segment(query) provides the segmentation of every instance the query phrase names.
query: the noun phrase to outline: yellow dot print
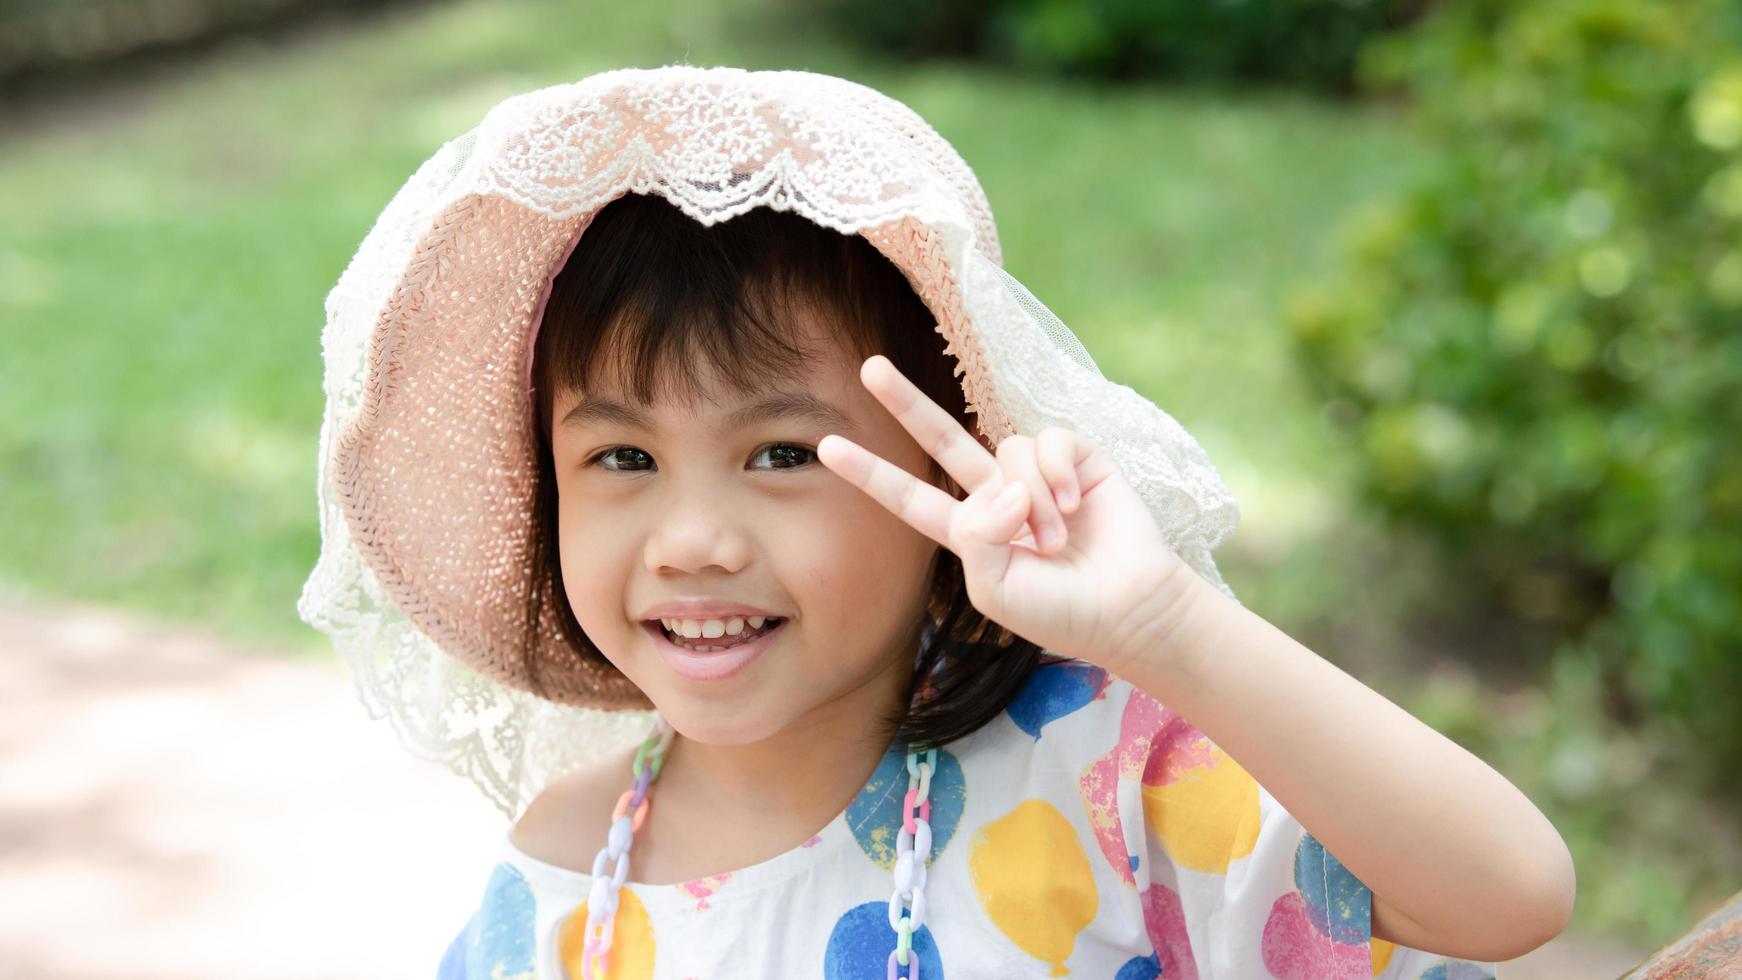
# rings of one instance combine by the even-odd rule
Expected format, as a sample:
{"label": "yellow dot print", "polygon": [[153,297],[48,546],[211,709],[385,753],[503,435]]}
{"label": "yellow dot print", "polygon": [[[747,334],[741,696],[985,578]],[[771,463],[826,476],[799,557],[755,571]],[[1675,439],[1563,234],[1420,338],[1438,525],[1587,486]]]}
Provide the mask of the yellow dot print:
{"label": "yellow dot print", "polygon": [[998,929],[1018,947],[1051,966],[1051,977],[1065,976],[1064,963],[1074,948],[1076,936],[1098,913],[1098,897],[1090,862],[1071,823],[1051,804],[1038,798],[1023,801],[1007,815],[983,825],[971,840],[969,870],[981,905]]}
{"label": "yellow dot print", "polygon": [[[618,906],[612,926],[612,941],[607,956],[606,980],[652,980],[655,959],[655,943],[650,919],[644,905],[632,889],[619,888]],[[558,940],[558,955],[569,976],[579,980],[594,980],[582,971],[587,919],[587,902],[582,901],[563,923]]]}
{"label": "yellow dot print", "polygon": [[1370,940],[1371,972],[1373,976],[1378,976],[1383,973],[1389,964],[1396,949],[1396,945],[1385,940],[1374,938]]}
{"label": "yellow dot print", "polygon": [[1212,748],[1208,761],[1178,773],[1167,783],[1142,787],[1144,816],[1151,832],[1159,839],[1172,859],[1182,867],[1203,872],[1225,874],[1231,862],[1252,852],[1261,826],[1257,781],[1218,748]]}

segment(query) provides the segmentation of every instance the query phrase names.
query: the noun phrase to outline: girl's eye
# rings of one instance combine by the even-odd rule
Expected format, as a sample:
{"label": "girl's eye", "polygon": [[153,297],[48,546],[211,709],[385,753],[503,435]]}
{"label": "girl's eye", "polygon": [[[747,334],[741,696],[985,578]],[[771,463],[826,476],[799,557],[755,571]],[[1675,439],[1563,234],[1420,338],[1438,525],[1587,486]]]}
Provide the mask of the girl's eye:
{"label": "girl's eye", "polygon": [[800,467],[815,457],[814,451],[799,446],[788,444],[773,444],[759,451],[755,458],[760,458],[765,453],[775,454],[773,458],[778,461],[770,468],[779,469],[787,469]]}
{"label": "girl's eye", "polygon": [[[775,443],[760,449],[754,458],[760,459],[767,453],[773,460],[771,469],[789,469],[803,466],[815,457],[815,451],[796,445]],[[639,472],[642,468],[633,462],[623,466],[624,461],[631,459],[652,461],[644,451],[631,446],[620,446],[606,449],[595,455],[589,462],[602,465],[607,470],[626,472]]]}
{"label": "girl's eye", "polygon": [[[606,449],[595,455],[590,462],[597,464],[605,463],[607,460],[620,459],[619,453],[626,455],[632,453],[640,457],[647,457],[646,453],[634,447],[622,446]],[[609,465],[603,467],[608,470],[625,470],[623,466]],[[632,466],[629,471],[635,471]]]}

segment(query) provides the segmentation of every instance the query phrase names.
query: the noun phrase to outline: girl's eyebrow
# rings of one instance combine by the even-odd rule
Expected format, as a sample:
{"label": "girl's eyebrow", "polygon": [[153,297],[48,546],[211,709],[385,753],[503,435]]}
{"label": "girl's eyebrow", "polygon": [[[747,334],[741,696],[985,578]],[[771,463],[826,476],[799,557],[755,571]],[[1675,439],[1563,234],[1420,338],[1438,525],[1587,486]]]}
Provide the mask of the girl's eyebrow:
{"label": "girl's eyebrow", "polygon": [[[857,433],[857,428],[847,414],[832,404],[808,392],[798,391],[776,391],[729,413],[719,424],[718,431],[724,433],[774,419],[796,419],[810,422],[830,431]],[[612,424],[649,431],[657,429],[650,416],[630,405],[608,399],[582,400],[568,412],[559,424],[560,428],[578,427],[593,423]]]}

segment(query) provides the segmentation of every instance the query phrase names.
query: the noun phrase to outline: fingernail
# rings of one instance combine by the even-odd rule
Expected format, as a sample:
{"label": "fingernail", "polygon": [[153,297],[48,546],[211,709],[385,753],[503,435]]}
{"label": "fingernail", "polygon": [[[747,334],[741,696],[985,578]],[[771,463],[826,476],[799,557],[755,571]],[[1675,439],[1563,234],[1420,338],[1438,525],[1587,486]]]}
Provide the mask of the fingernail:
{"label": "fingernail", "polygon": [[1036,543],[1042,550],[1049,549],[1058,539],[1059,533],[1050,523],[1041,527],[1036,536]]}

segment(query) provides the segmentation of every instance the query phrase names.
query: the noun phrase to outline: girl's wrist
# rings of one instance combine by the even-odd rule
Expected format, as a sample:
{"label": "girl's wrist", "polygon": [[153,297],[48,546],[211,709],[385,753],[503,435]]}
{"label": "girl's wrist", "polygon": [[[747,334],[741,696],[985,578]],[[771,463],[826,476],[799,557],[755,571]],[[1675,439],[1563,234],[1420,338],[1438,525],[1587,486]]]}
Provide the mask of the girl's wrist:
{"label": "girl's wrist", "polygon": [[1116,645],[1115,653],[1105,665],[1116,674],[1129,680],[1139,678],[1174,678],[1180,683],[1195,677],[1206,651],[1215,645],[1208,637],[1222,612],[1216,600],[1229,601],[1186,563],[1177,559],[1156,574],[1154,585],[1144,588],[1145,601],[1129,619],[1130,627]]}

